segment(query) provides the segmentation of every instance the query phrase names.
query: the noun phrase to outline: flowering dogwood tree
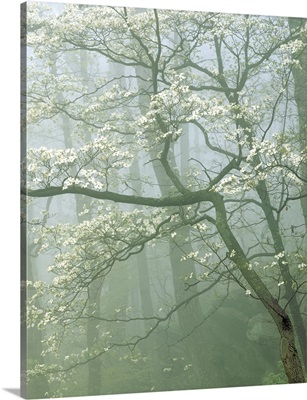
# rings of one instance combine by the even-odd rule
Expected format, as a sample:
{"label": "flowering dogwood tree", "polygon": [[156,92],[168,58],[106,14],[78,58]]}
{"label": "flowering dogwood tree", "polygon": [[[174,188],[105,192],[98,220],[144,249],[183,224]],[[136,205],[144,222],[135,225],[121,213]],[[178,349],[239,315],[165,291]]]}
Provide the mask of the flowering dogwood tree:
{"label": "flowering dogwood tree", "polygon": [[[63,214],[53,218],[47,213],[31,222],[31,234],[40,254],[48,254],[49,267],[43,279],[24,283],[34,291],[27,304],[27,324],[44,331],[44,357],[53,361],[36,364],[28,373],[29,378],[41,374],[49,376],[50,382],[61,381],[79,366],[121,347],[136,348],[196,297],[204,297],[214,287],[233,281],[251,299],[263,305],[279,335],[281,362],[289,382],[304,382],[306,357],[306,326],[303,308],[306,291],[306,227],[303,221],[302,204],[305,197],[307,151],[298,133],[301,129],[293,71],[302,71],[301,56],[306,50],[306,21],[299,20],[289,24],[286,18],[175,11],[142,10],[110,7],[69,5],[60,7],[29,3],[27,14],[27,102],[28,150],[24,162],[22,193],[29,203],[28,208],[33,210],[42,198],[66,198],[82,202],[82,218],[63,223]],[[184,277],[188,296],[151,315],[142,315],[119,308],[110,316],[97,311],[98,304],[89,300],[97,288],[94,283],[102,286],[117,264],[135,260],[136,255],[167,241],[174,243],[181,252],[181,264],[192,260],[197,269]],[[96,345],[63,355],[61,348],[84,330],[84,323],[95,320],[99,327]],[[102,328],[107,324],[140,321],[146,321],[146,330],[121,340]],[[78,70],[78,56],[85,53],[91,61],[86,80]],[[64,117],[70,124],[66,144],[61,140],[59,126]],[[138,178],[130,173],[136,166],[141,170]],[[189,241],[189,252],[182,244]],[[134,179],[142,184],[137,189]],[[183,147],[188,138],[189,148]]]}

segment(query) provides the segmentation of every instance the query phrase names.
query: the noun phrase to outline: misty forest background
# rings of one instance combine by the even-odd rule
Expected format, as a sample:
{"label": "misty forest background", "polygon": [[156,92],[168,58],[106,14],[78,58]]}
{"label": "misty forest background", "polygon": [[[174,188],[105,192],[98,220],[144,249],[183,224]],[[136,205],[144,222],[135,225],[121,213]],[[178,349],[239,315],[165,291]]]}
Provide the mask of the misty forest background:
{"label": "misty forest background", "polygon": [[307,134],[307,39],[306,20],[302,19],[180,11],[154,10],[32,2],[22,5],[22,179],[21,197],[23,336],[22,394],[30,398],[70,396],[304,382],[306,375],[306,318]]}

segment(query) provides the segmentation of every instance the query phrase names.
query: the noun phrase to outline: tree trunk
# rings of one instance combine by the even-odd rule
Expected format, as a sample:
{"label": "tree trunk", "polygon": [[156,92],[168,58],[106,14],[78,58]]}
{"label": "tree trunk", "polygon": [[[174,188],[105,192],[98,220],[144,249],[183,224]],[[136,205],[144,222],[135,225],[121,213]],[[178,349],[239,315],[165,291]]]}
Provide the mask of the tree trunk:
{"label": "tree trunk", "polygon": [[[292,71],[294,80],[295,90],[294,94],[297,105],[299,122],[299,131],[297,135],[301,151],[305,151],[307,147],[307,40],[306,33],[302,33],[301,39],[304,43],[304,47],[303,51],[300,51],[298,55],[294,55],[294,58],[299,60],[301,66],[297,67],[295,65]],[[307,229],[307,163],[301,163],[301,175],[303,179],[301,193],[301,204],[305,225]],[[307,371],[307,340],[306,327],[303,320],[300,325],[303,327],[300,341],[305,365],[305,371]],[[306,20],[297,18],[289,18],[289,25],[290,29],[297,29],[301,26],[302,32],[306,27]],[[307,243],[305,246],[305,251],[307,251]]]}
{"label": "tree trunk", "polygon": [[[302,151],[306,149],[307,143],[307,40],[306,33],[302,33],[301,39],[304,43],[305,47],[303,51],[299,51],[299,54],[295,54],[294,58],[299,60],[300,64],[299,67],[294,67],[292,71],[294,79],[295,89],[295,100],[297,104],[299,121],[299,131],[297,137],[299,141],[300,148]],[[302,162],[301,169],[301,174],[304,180],[301,192],[301,205],[303,212],[305,224],[307,228],[307,164]],[[290,29],[297,29],[301,26],[302,32],[306,27],[306,20],[298,18],[289,18],[289,25]]]}
{"label": "tree trunk", "polygon": [[[139,282],[139,291],[143,314],[146,318],[155,315],[152,297],[150,281],[150,274],[146,251],[146,246],[140,253],[135,256]],[[155,390],[163,390],[165,387],[164,377],[162,371],[162,363],[163,357],[161,345],[157,342],[157,337],[155,334],[149,336],[146,342],[146,349],[151,361],[151,385]],[[133,188],[137,193],[141,193],[142,189],[142,185],[140,179],[140,173],[139,166],[136,162],[130,169],[130,173],[133,178]],[[145,331],[148,332],[151,328],[151,322],[145,320]]]}
{"label": "tree trunk", "polygon": [[[99,357],[92,360],[88,363],[88,395],[97,395],[101,394],[102,376],[102,367],[101,360]],[[96,280],[90,285],[89,290],[90,298],[89,296],[88,306],[91,311],[91,305],[95,304],[95,315],[100,317],[101,292],[102,288],[102,282],[99,278],[98,280]],[[97,320],[90,318],[87,324],[87,346],[90,352],[96,346],[99,339],[99,331],[96,326],[97,326]]]}
{"label": "tree trunk", "polygon": [[293,327],[289,317],[269,291],[255,271],[248,268],[249,262],[244,253],[240,245],[233,234],[228,224],[226,210],[222,196],[217,193],[212,195],[212,201],[215,207],[216,213],[216,226],[224,242],[228,249],[230,254],[233,254],[232,260],[238,268],[249,285],[256,295],[261,301],[271,316],[280,334],[280,355],[289,383],[294,383],[305,382],[304,374],[301,362],[296,348]]}
{"label": "tree trunk", "polygon": [[[291,314],[293,319],[294,329],[298,339],[301,352],[303,358],[303,362],[306,368],[307,363],[306,328],[300,309],[300,307],[296,297],[296,294],[292,286],[293,282],[291,274],[289,270],[289,264],[287,260],[285,249],[280,231],[279,223],[274,214],[270,198],[270,194],[265,181],[259,181],[256,187],[257,193],[261,201],[262,208],[273,240],[273,247],[276,254],[283,253],[283,257],[280,257],[278,261],[279,268],[285,284],[286,298],[288,301]],[[246,132],[246,136],[251,150],[253,146],[252,139],[252,134],[253,130],[249,123],[242,118],[237,120],[238,125]],[[253,157],[252,164],[254,168],[261,166],[261,160],[257,152]],[[259,168],[259,172],[261,172],[261,168]]]}
{"label": "tree trunk", "polygon": [[[102,375],[102,370],[101,359],[98,357],[88,363],[88,395],[97,395],[101,393]],[[92,304],[96,303],[96,315],[100,317],[100,302],[99,298],[101,293],[101,279],[92,284],[89,292],[90,296],[88,303],[89,310],[92,310]],[[69,117],[65,114],[61,114],[61,126],[63,133],[63,137],[65,148],[73,148],[73,139],[71,135],[71,123]],[[86,336],[87,346],[89,350],[95,346],[99,336],[99,331],[96,326],[98,322],[93,319],[89,319],[87,326],[87,334]],[[80,217],[80,214],[83,210],[84,205],[90,210],[90,200],[88,197],[75,195],[75,205],[76,217],[79,223],[81,223],[86,219],[90,218],[90,215]],[[79,73],[85,83],[89,81],[87,69],[88,69],[88,61],[86,52],[80,50],[80,69]],[[57,75],[56,59],[51,68],[51,72],[55,75]],[[89,134],[85,127],[85,140],[90,142],[90,132]],[[71,172],[71,176],[76,175],[76,167]],[[60,102],[64,102],[61,94],[58,95]],[[67,60],[67,65],[69,65],[69,60]]]}
{"label": "tree trunk", "polygon": [[[220,385],[220,378],[219,373],[211,368],[210,357],[214,358],[207,346],[206,337],[200,323],[205,319],[201,309],[199,297],[195,297],[185,308],[178,310],[178,317],[181,337],[185,339],[183,343],[185,344],[185,355],[190,359],[193,364],[195,375],[196,386],[200,388],[206,387],[212,387]],[[181,260],[182,253],[171,239],[168,244],[171,270],[176,304],[191,296],[191,290],[186,290],[185,282],[184,278],[192,273],[195,274],[195,265],[191,260],[184,263]],[[151,150],[150,155],[154,172],[161,192],[162,197],[169,195],[169,190],[173,190],[173,184],[166,174],[161,163],[156,160],[156,152]],[[185,154],[181,158],[181,172],[187,167],[187,163],[189,150],[189,141],[188,132],[185,132],[185,138],[181,137],[181,149]],[[139,89],[144,89],[144,93],[149,91],[145,84],[148,72],[136,67],[137,74],[145,80],[138,80]],[[181,248],[187,253],[191,253],[193,249],[190,242],[185,242]],[[140,102],[140,110],[146,113],[146,105],[148,107],[149,97],[147,101]],[[181,235],[185,237],[189,236],[189,228],[185,228],[181,230]],[[170,160],[172,168],[176,167],[174,160]],[[195,286],[193,290],[198,290]]]}
{"label": "tree trunk", "polygon": [[[186,355],[191,361],[194,368],[197,387],[206,387],[218,385],[220,380],[215,371],[210,368],[210,356],[209,351],[206,345],[206,339],[201,324],[205,317],[202,312],[198,296],[185,307],[178,311],[178,316],[181,334],[186,348]],[[176,303],[178,304],[191,296],[191,289],[186,291],[185,278],[191,274],[195,274],[195,267],[194,262],[190,260],[183,263],[181,259],[183,252],[188,253],[194,252],[190,242],[183,242],[182,238],[186,239],[189,235],[189,227],[181,229],[180,233],[176,239],[180,244],[180,248],[170,239],[168,244],[171,269]],[[157,180],[163,197],[167,195],[168,187],[172,187],[167,176],[163,171],[162,167],[157,163],[153,161],[153,166]],[[192,289],[197,292],[197,286]],[[186,151],[190,150],[186,147]],[[151,157],[154,158],[154,153]]]}
{"label": "tree trunk", "polygon": [[280,232],[279,225],[273,213],[269,198],[269,194],[264,181],[260,181],[256,189],[262,203],[262,207],[272,236],[274,249],[277,254],[285,254],[277,260],[285,285],[285,297],[289,303],[290,310],[293,320],[294,327],[298,340],[305,368],[307,367],[307,353],[306,338],[307,336],[305,323],[303,319],[299,304],[296,296],[295,289],[293,289],[293,280],[289,268],[289,264],[287,260],[285,250]]}

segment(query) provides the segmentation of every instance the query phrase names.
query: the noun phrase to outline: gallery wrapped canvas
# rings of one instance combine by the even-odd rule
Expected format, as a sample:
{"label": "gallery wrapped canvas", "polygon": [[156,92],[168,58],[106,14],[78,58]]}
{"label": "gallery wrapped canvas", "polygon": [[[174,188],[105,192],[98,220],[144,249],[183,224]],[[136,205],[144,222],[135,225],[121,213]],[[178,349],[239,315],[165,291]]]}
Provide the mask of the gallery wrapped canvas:
{"label": "gallery wrapped canvas", "polygon": [[210,12],[37,2],[21,4],[21,271],[22,397],[43,398],[263,385],[306,382],[306,318],[307,134],[307,28],[305,18],[227,14]]}

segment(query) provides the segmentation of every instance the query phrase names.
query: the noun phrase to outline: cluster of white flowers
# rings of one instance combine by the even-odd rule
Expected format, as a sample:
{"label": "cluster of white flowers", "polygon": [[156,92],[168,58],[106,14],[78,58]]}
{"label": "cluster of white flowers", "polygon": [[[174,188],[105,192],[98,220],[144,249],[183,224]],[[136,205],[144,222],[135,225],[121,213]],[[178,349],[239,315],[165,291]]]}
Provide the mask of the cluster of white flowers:
{"label": "cluster of white flowers", "polygon": [[208,231],[208,226],[204,223],[197,223],[199,224],[195,224],[197,225],[195,226],[198,231],[203,234],[204,233]]}
{"label": "cluster of white flowers", "polygon": [[[111,134],[104,131],[101,135],[91,142],[76,150],[72,148],[66,149],[48,149],[44,147],[29,150],[27,163],[28,179],[28,188],[33,189],[37,187],[42,188],[50,186],[62,186],[63,190],[71,186],[76,185],[83,187],[89,187],[96,190],[101,190],[106,189],[106,183],[112,181],[112,178],[116,176],[116,172],[130,167],[134,158],[134,151],[135,147],[133,143],[127,143],[123,138],[116,134],[112,134],[112,141],[110,136]],[[74,170],[78,172],[74,176]]]}
{"label": "cluster of white flowers", "polygon": [[119,358],[120,361],[130,361],[136,364],[140,362],[146,362],[150,359],[148,358],[150,357],[142,355],[139,351],[138,353],[131,353],[127,354],[122,357]]}
{"label": "cluster of white flowers", "polygon": [[[212,257],[212,253],[206,253],[202,254],[201,255],[199,251],[193,251],[181,257],[181,261],[193,260],[193,261],[202,266],[206,268],[208,267],[210,257]],[[205,273],[199,276],[199,280],[205,280],[208,274],[206,271]],[[193,273],[187,278],[189,279],[193,278],[194,274]]]}
{"label": "cluster of white flowers", "polygon": [[[165,88],[151,98],[149,109],[144,115],[140,116],[136,123],[142,130],[146,130],[153,131],[157,124],[157,117],[159,117],[163,124],[169,130],[152,139],[159,143],[170,135],[175,142],[182,134],[182,130],[179,126],[184,123],[205,118],[209,122],[214,121],[218,118],[224,117],[230,114],[231,107],[219,98],[215,96],[208,98],[204,98],[190,90],[185,74],[173,75],[172,76],[173,81],[169,88]],[[161,130],[161,126],[157,127]]]}
{"label": "cluster of white flowers", "polygon": [[296,56],[302,53],[300,52],[305,48],[305,44],[302,40],[296,39],[282,45],[280,49],[282,54],[282,61],[281,65],[284,69],[286,67],[290,67],[294,66],[301,67],[301,65],[300,61]]}
{"label": "cluster of white flowers", "polygon": [[231,195],[239,193],[245,193],[253,189],[258,185],[260,181],[266,181],[272,184],[276,179],[276,173],[281,174],[286,178],[288,183],[298,186],[302,185],[303,181],[300,177],[299,169],[306,159],[306,155],[304,151],[297,151],[290,143],[281,142],[278,135],[273,135],[272,140],[261,140],[254,138],[252,145],[242,140],[239,144],[249,150],[248,153],[238,172],[227,175],[217,184],[211,190],[225,194]]}
{"label": "cluster of white flowers", "polygon": [[301,272],[302,271],[306,268],[307,264],[305,263],[302,263],[298,264],[298,268]]}
{"label": "cluster of white flowers", "polygon": [[237,193],[243,191],[242,184],[238,178],[238,177],[233,174],[228,176],[224,178],[216,185],[212,188],[213,191],[222,193],[226,194],[232,194]]}
{"label": "cluster of white flowers", "polygon": [[284,252],[280,252],[280,253],[275,255],[274,258],[278,260],[279,260],[285,257],[285,252],[283,251]]}

